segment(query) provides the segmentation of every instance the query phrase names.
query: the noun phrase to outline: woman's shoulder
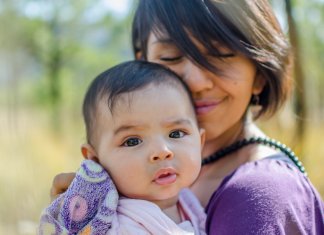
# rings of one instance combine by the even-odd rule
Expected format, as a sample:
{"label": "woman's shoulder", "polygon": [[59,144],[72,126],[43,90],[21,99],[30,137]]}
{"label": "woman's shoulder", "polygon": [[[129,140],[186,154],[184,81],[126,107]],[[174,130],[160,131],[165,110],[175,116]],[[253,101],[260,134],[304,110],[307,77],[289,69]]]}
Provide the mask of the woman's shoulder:
{"label": "woman's shoulder", "polygon": [[261,189],[266,188],[271,191],[271,188],[275,185],[277,189],[272,193],[278,192],[278,189],[282,189],[283,191],[287,191],[291,187],[296,187],[298,182],[302,182],[305,187],[305,185],[309,186],[309,181],[307,177],[301,172],[299,170],[289,158],[282,154],[276,154],[260,160],[251,162],[247,162],[239,167],[229,175],[225,177],[219,188],[220,189],[216,191],[221,191],[229,187],[231,187],[242,190],[252,188]]}
{"label": "woman's shoulder", "polygon": [[[312,221],[320,221],[322,230],[324,228],[323,203],[319,195],[306,176],[301,173],[298,168],[288,161],[287,161],[279,155],[244,164],[238,168],[231,174],[224,179],[222,183],[212,196],[206,210],[208,214],[207,221],[207,227],[214,226],[225,229],[224,234],[230,229],[231,233],[253,232],[257,233],[264,229],[266,234],[280,233],[280,231],[300,232],[299,228],[306,228],[305,232],[313,232],[309,230],[314,225]],[[225,222],[233,216],[236,218],[236,226],[231,225],[228,229],[229,224]]]}

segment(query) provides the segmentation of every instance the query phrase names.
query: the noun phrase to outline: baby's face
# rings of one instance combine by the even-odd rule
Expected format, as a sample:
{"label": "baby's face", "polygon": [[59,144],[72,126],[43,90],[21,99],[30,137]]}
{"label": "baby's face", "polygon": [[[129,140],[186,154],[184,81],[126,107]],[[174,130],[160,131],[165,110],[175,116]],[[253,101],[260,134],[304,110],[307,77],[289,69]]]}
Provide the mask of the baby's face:
{"label": "baby's face", "polygon": [[201,164],[202,132],[197,125],[193,108],[184,92],[169,85],[156,85],[152,84],[142,89],[128,94],[123,94],[117,98],[112,115],[105,102],[101,102],[98,107],[96,139],[95,147],[99,161],[110,174],[121,194],[128,197],[152,201],[163,207],[160,201],[171,200],[177,200],[177,195],[182,188],[190,186],[198,176]]}

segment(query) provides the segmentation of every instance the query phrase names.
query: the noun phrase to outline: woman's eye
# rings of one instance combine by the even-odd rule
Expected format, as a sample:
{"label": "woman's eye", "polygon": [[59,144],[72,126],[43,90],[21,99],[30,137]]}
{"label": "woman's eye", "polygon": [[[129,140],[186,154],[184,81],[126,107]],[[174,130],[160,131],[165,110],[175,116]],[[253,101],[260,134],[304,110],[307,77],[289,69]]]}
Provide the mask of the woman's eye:
{"label": "woman's eye", "polygon": [[170,138],[181,138],[185,136],[185,132],[184,132],[180,130],[175,130],[177,131],[172,131],[169,135]]}
{"label": "woman's eye", "polygon": [[143,143],[141,142],[143,141],[138,138],[130,138],[128,139],[124,142],[123,142],[122,146],[129,147],[135,146],[141,144],[139,143]]}
{"label": "woman's eye", "polygon": [[224,54],[216,55],[210,54],[205,57],[209,59],[207,60],[218,61],[222,62],[225,61],[227,59],[232,58],[236,56],[234,53],[228,53]]}
{"label": "woman's eye", "polygon": [[230,53],[225,53],[218,56],[221,58],[229,58],[234,57],[237,55],[234,53],[228,52]]}
{"label": "woman's eye", "polygon": [[182,55],[180,56],[170,56],[160,57],[161,62],[162,61],[169,62],[179,61],[178,60],[182,59]]}

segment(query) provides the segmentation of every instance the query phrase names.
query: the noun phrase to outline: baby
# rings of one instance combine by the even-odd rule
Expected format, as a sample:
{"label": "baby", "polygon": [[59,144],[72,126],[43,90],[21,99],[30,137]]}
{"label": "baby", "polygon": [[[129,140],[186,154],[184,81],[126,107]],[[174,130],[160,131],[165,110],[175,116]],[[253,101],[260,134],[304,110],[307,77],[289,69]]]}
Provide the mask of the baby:
{"label": "baby", "polygon": [[83,161],[74,180],[68,190],[43,211],[38,234],[192,234],[204,234],[206,216],[203,209],[196,198],[188,188],[198,176],[201,165],[201,151],[204,140],[204,131],[199,129],[190,92],[182,80],[171,71],[159,65],[142,61],[133,61],[120,64],[100,74],[91,84],[84,99],[83,112],[86,127],[87,141],[81,148],[83,156],[87,159]]}

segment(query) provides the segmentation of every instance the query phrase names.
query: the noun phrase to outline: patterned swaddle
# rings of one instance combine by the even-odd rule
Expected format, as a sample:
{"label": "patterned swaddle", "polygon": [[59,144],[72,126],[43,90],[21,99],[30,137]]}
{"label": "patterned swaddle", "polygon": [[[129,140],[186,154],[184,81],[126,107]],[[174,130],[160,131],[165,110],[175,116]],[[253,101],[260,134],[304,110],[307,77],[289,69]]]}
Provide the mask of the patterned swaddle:
{"label": "patterned swaddle", "polygon": [[106,234],[109,229],[118,205],[118,193],[109,175],[102,167],[102,166],[91,160],[84,160],[81,165],[80,169],[78,170],[75,178],[66,192],[61,195],[48,207],[43,211],[41,216],[38,234],[43,235],[56,234],[54,235],[65,234],[74,234],[87,235],[94,234],[98,235],[102,234]]}

